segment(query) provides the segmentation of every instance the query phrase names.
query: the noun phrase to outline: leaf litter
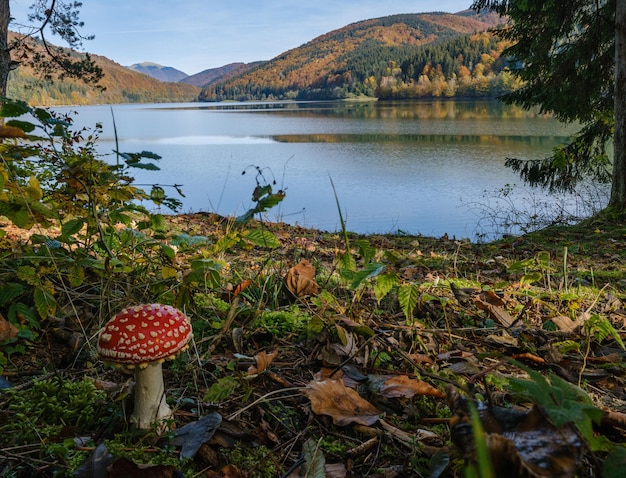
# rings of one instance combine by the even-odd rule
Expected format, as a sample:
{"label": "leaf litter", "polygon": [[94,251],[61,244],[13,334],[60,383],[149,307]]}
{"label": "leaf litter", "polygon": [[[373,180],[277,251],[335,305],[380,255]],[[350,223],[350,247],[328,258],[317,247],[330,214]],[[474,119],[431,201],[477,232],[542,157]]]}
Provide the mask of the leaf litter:
{"label": "leaf litter", "polygon": [[[264,224],[279,241],[280,248],[233,248],[220,256],[234,274],[219,296],[229,308],[191,308],[197,340],[186,364],[168,370],[168,389],[178,392],[174,432],[154,441],[155,453],[167,448],[203,476],[373,476],[461,476],[486,466],[498,476],[518,477],[569,476],[618,476],[625,456],[626,405],[623,336],[626,319],[624,255],[626,232],[622,226],[591,234],[583,225],[481,245],[446,237],[438,239],[406,236],[351,236],[351,249],[346,252],[344,236],[279,224]],[[183,215],[170,218],[170,226],[194,236],[222,238],[225,224],[209,215]],[[87,459],[85,465],[109,468],[109,476],[144,476],[146,463]],[[51,328],[47,337],[57,337],[42,360],[59,364],[66,360],[67,346]],[[38,362],[23,362],[13,381],[28,383],[27,370],[36,375]],[[125,383],[119,372],[100,368],[98,380]],[[153,473],[171,474],[171,468],[153,468]],[[96,378],[93,367],[82,372]],[[75,361],[72,367],[78,369],[87,362]],[[340,260],[348,252],[352,261]]]}

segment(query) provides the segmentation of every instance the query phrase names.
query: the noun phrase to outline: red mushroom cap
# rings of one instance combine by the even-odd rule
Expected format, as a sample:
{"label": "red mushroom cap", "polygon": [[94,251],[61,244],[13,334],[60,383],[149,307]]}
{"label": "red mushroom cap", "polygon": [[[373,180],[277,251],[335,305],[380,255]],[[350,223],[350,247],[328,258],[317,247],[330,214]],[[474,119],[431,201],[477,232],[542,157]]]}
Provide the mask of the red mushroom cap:
{"label": "red mushroom cap", "polygon": [[130,365],[143,364],[154,361],[161,361],[167,358],[171,358],[186,347],[192,335],[192,330],[190,321],[181,311],[171,306],[158,304],[146,304],[124,309],[106,324],[100,335],[98,343],[98,352],[106,360]]}

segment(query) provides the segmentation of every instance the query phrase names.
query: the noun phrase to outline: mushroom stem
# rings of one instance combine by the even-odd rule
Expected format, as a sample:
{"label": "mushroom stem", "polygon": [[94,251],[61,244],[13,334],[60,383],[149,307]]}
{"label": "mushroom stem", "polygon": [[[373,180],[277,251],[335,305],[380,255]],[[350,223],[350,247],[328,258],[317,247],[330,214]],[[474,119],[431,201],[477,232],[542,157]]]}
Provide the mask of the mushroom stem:
{"label": "mushroom stem", "polygon": [[131,416],[130,421],[135,424],[138,429],[149,429],[156,421],[159,425],[162,420],[172,417],[172,411],[166,403],[161,361],[154,361],[148,363],[146,367],[137,367],[135,371],[135,402],[133,414]]}

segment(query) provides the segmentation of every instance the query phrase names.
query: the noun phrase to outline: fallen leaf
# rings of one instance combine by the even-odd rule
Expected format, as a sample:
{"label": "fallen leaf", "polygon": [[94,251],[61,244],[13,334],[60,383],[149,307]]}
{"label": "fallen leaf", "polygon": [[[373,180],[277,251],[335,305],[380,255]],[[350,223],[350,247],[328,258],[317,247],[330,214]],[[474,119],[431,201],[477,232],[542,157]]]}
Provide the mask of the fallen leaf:
{"label": "fallen leaf", "polygon": [[173,437],[169,439],[169,445],[182,447],[180,454],[182,458],[193,458],[202,444],[207,442],[212,438],[216,431],[220,426],[222,419],[221,415],[216,412],[212,412],[202,417],[198,420],[187,424],[175,431]]}
{"label": "fallen leaf", "polygon": [[278,350],[274,350],[274,351],[268,354],[266,351],[262,351],[255,355],[256,366],[251,365],[248,370],[248,374],[253,375],[263,372],[271,363],[278,355]]}
{"label": "fallen leaf", "polygon": [[325,468],[326,464],[325,457],[319,443],[309,438],[303,445],[302,450],[302,454],[304,461],[302,465],[304,476],[314,478],[326,478],[326,473]]}
{"label": "fallen leaf", "polygon": [[315,268],[307,259],[302,259],[299,264],[289,269],[285,278],[285,283],[290,292],[297,297],[301,297],[309,295],[315,295],[319,293],[319,285],[314,281],[315,273]]}
{"label": "fallen leaf", "polygon": [[491,318],[497,322],[504,327],[508,327],[513,324],[514,318],[507,312],[503,308],[493,305],[478,298],[474,298],[474,304],[480,309],[488,312]]}
{"label": "fallen leaf", "polygon": [[391,377],[380,386],[380,394],[388,398],[401,397],[411,398],[416,395],[427,395],[442,398],[446,395],[433,386],[421,380],[412,379],[405,375]]}
{"label": "fallen leaf", "polygon": [[109,474],[108,468],[115,459],[104,444],[99,444],[94,450],[88,458],[84,461],[82,465],[74,471],[73,478],[107,478]]}
{"label": "fallen leaf", "polygon": [[573,332],[581,326],[582,326],[586,319],[582,313],[574,320],[566,316],[556,316],[549,319],[557,326],[560,331],[567,332]]}
{"label": "fallen leaf", "polygon": [[[474,404],[483,427],[486,446],[489,452],[496,476],[506,476],[510,478],[569,478],[575,476],[582,454],[582,442],[573,427],[569,425],[558,427],[552,425],[541,410],[536,406],[529,411],[478,404]],[[470,400],[462,396],[452,386],[447,389],[448,404],[454,415],[450,420],[452,441],[469,457],[474,456],[475,448],[471,421],[469,417],[469,406]]]}
{"label": "fallen leaf", "polygon": [[9,322],[0,314],[0,342],[11,339],[16,337],[18,333],[18,329],[14,325]]}
{"label": "fallen leaf", "polygon": [[342,380],[325,380],[320,382],[316,381],[311,382],[306,386],[305,393],[311,401],[311,408],[313,412],[319,415],[327,415],[331,416],[335,425],[345,426],[351,423],[355,423],[363,425],[372,425],[378,421],[380,412],[371,404],[362,398],[356,391],[346,387]]}
{"label": "fallen leaf", "polygon": [[412,353],[414,354],[409,354],[409,358],[418,364],[426,364],[430,365],[434,363],[433,359],[429,356],[425,354],[419,353]]}
{"label": "fallen leaf", "polygon": [[341,463],[336,463],[332,464],[325,464],[325,478],[345,478],[347,475],[347,470],[345,464]]}
{"label": "fallen leaf", "polygon": [[232,464],[230,464],[223,467],[220,471],[221,473],[223,478],[242,478],[245,476],[244,475],[240,469],[236,466]]}
{"label": "fallen leaf", "polygon": [[499,307],[504,307],[505,303],[503,299],[499,297],[496,293],[491,290],[481,292],[479,297],[483,302]]}
{"label": "fallen leaf", "polygon": [[252,280],[248,279],[246,279],[236,286],[233,291],[232,296],[234,298],[236,297],[248,287],[252,282]]}

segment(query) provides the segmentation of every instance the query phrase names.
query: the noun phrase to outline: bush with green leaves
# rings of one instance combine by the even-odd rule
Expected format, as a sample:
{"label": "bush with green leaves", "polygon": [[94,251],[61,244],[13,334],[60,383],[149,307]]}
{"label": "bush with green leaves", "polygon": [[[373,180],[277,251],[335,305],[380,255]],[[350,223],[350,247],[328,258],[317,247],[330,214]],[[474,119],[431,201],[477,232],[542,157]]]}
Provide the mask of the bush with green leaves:
{"label": "bush with green leaves", "polygon": [[25,232],[24,240],[0,250],[0,313],[19,328],[21,338],[32,338],[39,326],[40,321],[54,315],[65,314],[64,306],[72,302],[71,293],[102,300],[104,293],[110,298],[150,296],[152,300],[169,290],[174,277],[164,278],[163,267],[174,260],[176,250],[161,240],[164,232],[164,217],[148,210],[144,203],[151,202],[157,206],[165,205],[175,210],[181,204],[178,200],[164,196],[162,186],[154,186],[150,193],[135,185],[131,168],[158,169],[154,162],[160,157],[150,152],[132,153],[114,152],[116,160],[111,165],[95,148],[102,128],[97,124],[94,130],[72,130],[72,118],[17,101],[5,100],[0,110],[0,116],[6,121],[0,130],[0,215]]}
{"label": "bush with green leaves", "polygon": [[[72,128],[72,117],[7,99],[0,108],[0,117],[6,121],[0,128],[0,215],[26,233],[23,241],[0,241],[0,313],[18,328],[19,334],[0,348],[0,371],[10,354],[23,351],[23,341],[35,339],[43,321],[52,316],[78,318],[84,333],[92,334],[112,312],[133,303],[156,301],[182,307],[193,305],[193,295],[198,292],[207,293],[221,287],[224,262],[216,258],[222,253],[236,247],[261,247],[270,250],[279,246],[278,238],[262,227],[247,227],[251,220],[284,199],[284,191],[274,192],[265,179],[263,169],[256,167],[256,187],[253,194],[254,207],[240,217],[219,237],[212,241],[205,237],[169,233],[164,215],[150,211],[145,204],[152,204],[158,211],[162,205],[176,212],[181,202],[165,194],[164,185],[153,185],[150,192],[138,187],[132,174],[133,169],[158,170],[159,155],[149,152],[129,153],[121,152],[117,143],[111,160],[96,148],[103,128],[98,123],[93,130]],[[88,324],[77,312],[77,303],[91,308],[96,321]],[[170,186],[182,195],[179,184]]]}

